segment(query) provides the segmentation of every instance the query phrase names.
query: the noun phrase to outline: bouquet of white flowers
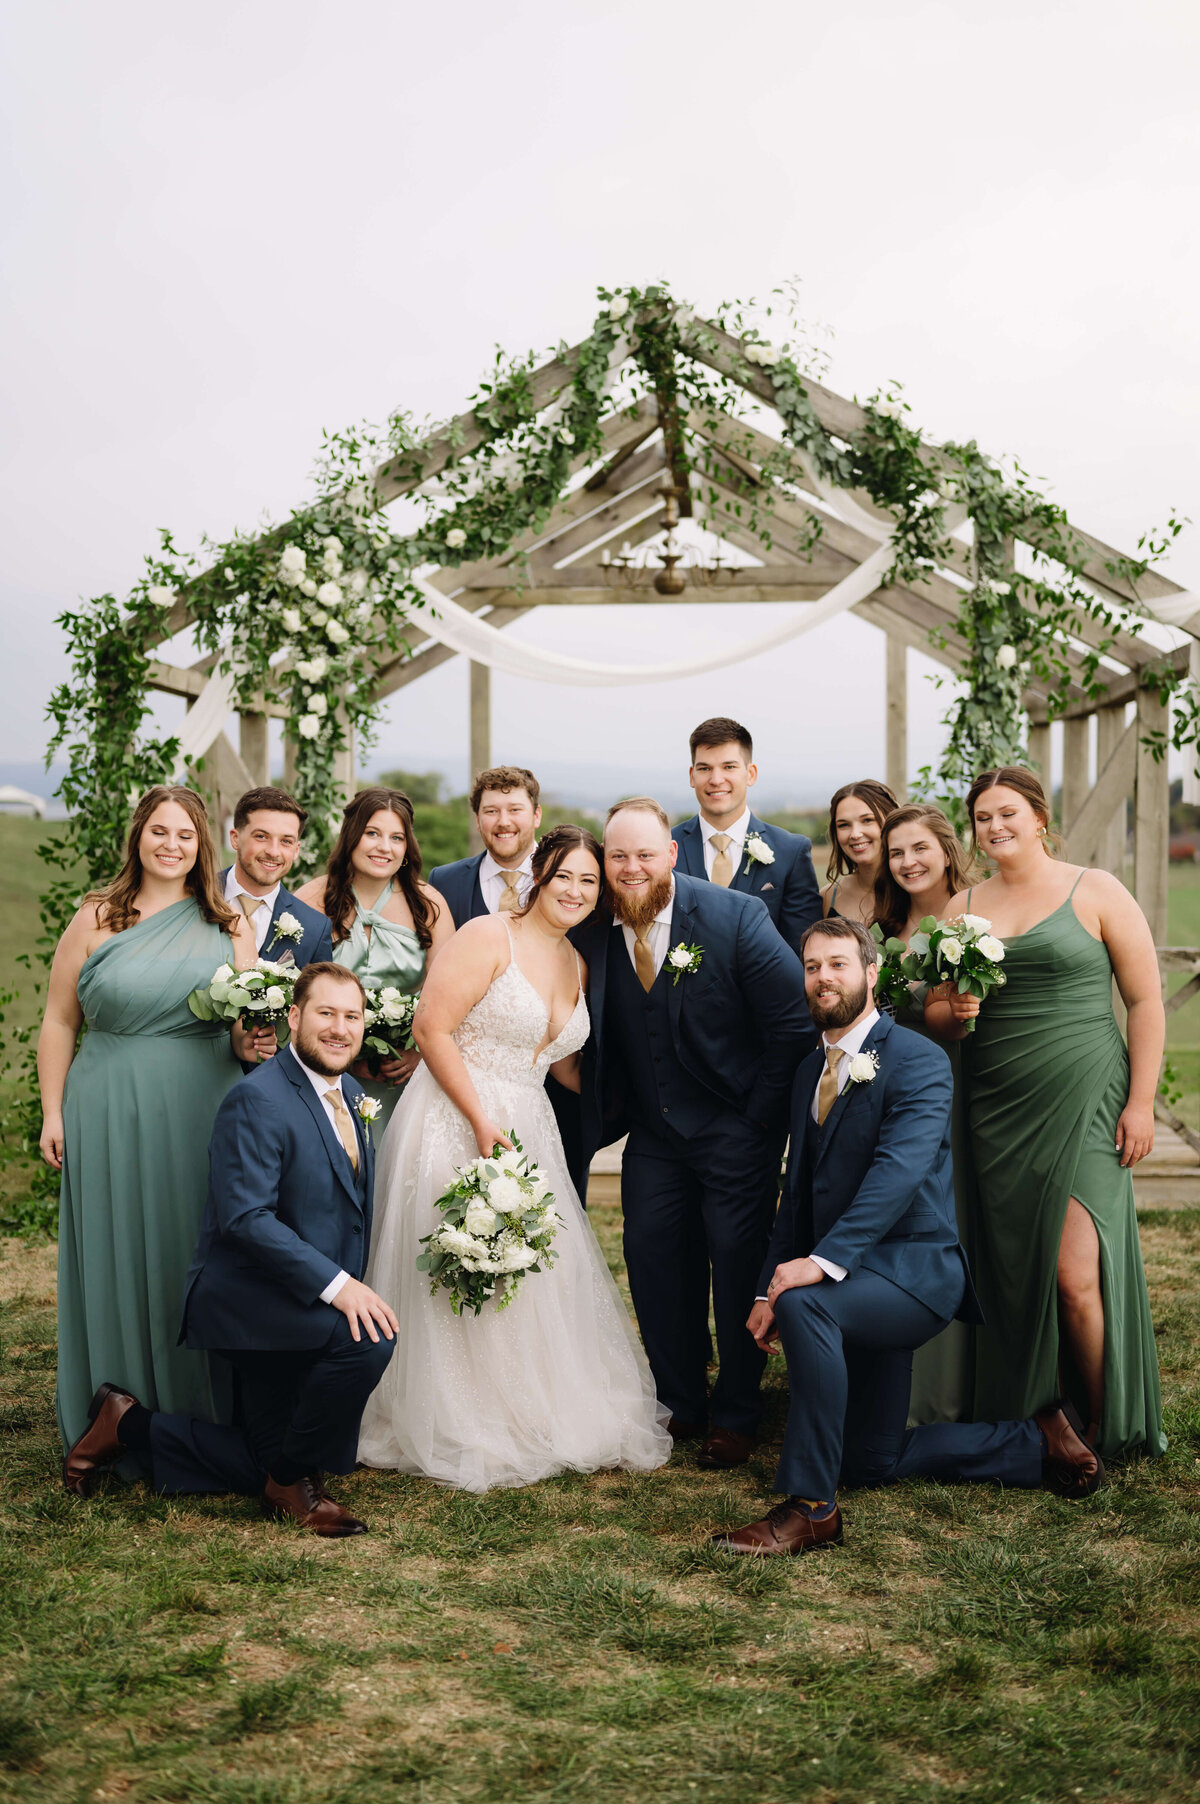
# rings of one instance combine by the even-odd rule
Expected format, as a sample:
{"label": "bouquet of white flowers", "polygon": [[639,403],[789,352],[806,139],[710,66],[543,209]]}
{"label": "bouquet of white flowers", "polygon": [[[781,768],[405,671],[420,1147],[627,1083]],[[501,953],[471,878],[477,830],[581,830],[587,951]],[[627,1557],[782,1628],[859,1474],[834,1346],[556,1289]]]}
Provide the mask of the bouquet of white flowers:
{"label": "bouquet of white flowers", "polygon": [[417,1268],[430,1274],[431,1295],[446,1288],[455,1315],[470,1307],[478,1317],[485,1302],[498,1294],[497,1309],[508,1306],[526,1274],[548,1268],[557,1256],[551,1245],[562,1219],[537,1163],[527,1159],[515,1134],[511,1151],[495,1144],[492,1155],[456,1169],[457,1180],[435,1203],[444,1219],[432,1234],[422,1238],[423,1252],[417,1257]]}
{"label": "bouquet of white flowers", "polygon": [[895,936],[885,937],[878,924],[873,924],[869,930],[879,949],[877,957],[877,978],[873,997],[877,1006],[895,1013],[907,1007],[909,998],[909,979],[905,973],[904,964],[908,949],[903,941]]}
{"label": "bouquet of white flowers", "polygon": [[382,1062],[396,1057],[399,1052],[412,1049],[413,1043],[411,1031],[418,997],[404,993],[391,985],[380,989],[365,988],[364,1035],[362,1054],[366,1059],[372,1076],[378,1078]]}
{"label": "bouquet of white flowers", "polygon": [[[902,967],[909,981],[925,980],[931,987],[948,982],[955,984],[960,994],[969,993],[984,1001],[992,989],[1002,986],[1007,980],[1001,966],[1006,953],[1003,942],[991,933],[991,922],[983,917],[968,914],[956,919],[939,922],[931,916],[922,920],[912,937]],[[967,1032],[974,1032],[975,1021],[972,1017],[966,1024]]]}
{"label": "bouquet of white flowers", "polygon": [[289,1039],[288,1017],[294,985],[300,971],[293,963],[283,964],[261,959],[252,966],[237,972],[228,963],[220,966],[206,987],[196,989],[188,997],[189,1009],[202,1021],[240,1022],[249,1029],[267,1026],[273,1027],[278,1046],[283,1047]]}

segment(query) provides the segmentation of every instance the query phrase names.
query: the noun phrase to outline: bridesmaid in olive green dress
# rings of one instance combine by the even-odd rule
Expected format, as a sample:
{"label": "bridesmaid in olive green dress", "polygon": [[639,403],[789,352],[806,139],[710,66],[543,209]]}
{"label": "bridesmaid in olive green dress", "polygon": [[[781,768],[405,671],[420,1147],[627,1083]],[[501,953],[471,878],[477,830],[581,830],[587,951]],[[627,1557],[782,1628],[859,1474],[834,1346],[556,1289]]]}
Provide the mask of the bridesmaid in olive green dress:
{"label": "bridesmaid in olive green dress", "polygon": [[184,1279],[193,1254],[207,1187],[207,1147],[218,1104],[241,1074],[227,1027],[199,1022],[187,1008],[187,996],[227,960],[244,967],[255,960],[253,933],[222,899],[203,801],[189,789],[161,786],[147,791],[135,808],[123,870],[107,889],[88,896],[58,943],[38,1047],[43,1157],[62,1174],[60,1209],[58,1416],[63,1445],[68,1448],[86,1428],[90,1401],[101,1381],[112,1380],[145,1400],[147,1407],[221,1419],[224,1378],[211,1373],[208,1356],[177,1346]]}
{"label": "bridesmaid in olive green dress", "polygon": [[[358,793],[345,810],[342,827],[325,875],[312,880],[297,892],[299,898],[327,915],[331,922],[335,961],[351,969],[368,988],[394,987],[409,996],[419,991],[434,953],[455,933],[452,918],[441,895],[421,879],[421,857],[410,800],[403,792],[375,786]],[[352,1071],[383,1108],[375,1129],[377,1145],[420,1056],[414,1049],[384,1062],[376,1079],[363,1060]]]}
{"label": "bridesmaid in olive green dress", "polygon": [[[884,935],[908,942],[926,917],[945,918],[952,896],[970,881],[970,864],[952,824],[939,808],[915,802],[901,806],[887,816],[882,827],[879,874],[876,882],[874,922]],[[913,1425],[970,1419],[973,1397],[973,1331],[968,1323],[955,1321],[914,1352],[908,1424]],[[966,1151],[965,1109],[959,1045],[945,1044],[953,1069],[954,1095],[951,1130],[957,1224],[960,1240],[971,1260],[970,1166]],[[929,1037],[924,1010],[926,984],[910,984],[908,1006],[895,1012],[897,1023]]]}
{"label": "bridesmaid in olive green dress", "polygon": [[[979,848],[996,865],[996,875],[951,902],[951,913],[982,914],[1005,944],[1006,984],[981,1003],[956,991],[927,1002],[927,1019],[939,1032],[963,1036],[969,1019],[979,1018],[963,1049],[970,1141],[978,1203],[973,1270],[987,1324],[978,1333],[973,1417],[981,1421],[1032,1415],[1064,1391],[1075,1394],[1092,1443],[1104,1459],[1164,1450],[1157,1356],[1134,1206],[1131,1169],[1154,1145],[1153,1106],[1166,1030],[1156,955],[1146,919],[1123,885],[1107,872],[1065,865],[1047,855],[1048,807],[1038,779],[1019,767],[981,775],[968,794],[968,806]],[[1128,1010],[1128,1052],[1112,1012],[1113,977]]]}

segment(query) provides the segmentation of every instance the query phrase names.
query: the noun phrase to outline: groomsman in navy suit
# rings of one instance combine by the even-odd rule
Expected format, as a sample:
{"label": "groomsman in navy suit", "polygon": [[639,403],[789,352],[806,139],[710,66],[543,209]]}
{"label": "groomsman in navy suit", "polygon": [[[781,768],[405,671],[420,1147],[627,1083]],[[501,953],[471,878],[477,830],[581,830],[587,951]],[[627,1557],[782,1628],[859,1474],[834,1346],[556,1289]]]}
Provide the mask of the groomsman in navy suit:
{"label": "groomsman in navy suit", "polygon": [[[523,906],[532,881],[532,858],[542,814],[539,803],[540,787],[534,773],[522,767],[498,766],[478,774],[469,801],[485,848],[484,852],[431,870],[429,882],[445,898],[457,930],[468,920],[490,913],[510,912]],[[587,1169],[583,1156],[579,1098],[548,1075],[545,1087],[557,1121],[569,1173],[581,1201],[586,1199]]]}
{"label": "groomsman in navy suit", "polygon": [[732,718],[718,717],[704,721],[691,733],[689,781],[697,797],[699,813],[672,830],[678,847],[678,868],[689,876],[761,898],[774,925],[797,956],[805,929],[822,916],[820,893],[812,862],[810,839],[764,822],[748,806],[748,792],[758,779],[750,733]]}
{"label": "groomsman in navy suit", "polygon": [[[581,1098],[587,1154],[628,1132],[621,1178],[625,1255],[635,1309],[660,1400],[669,1408],[675,1437],[704,1436],[699,1462],[714,1469],[742,1464],[752,1451],[760,1412],[759,1385],[766,1358],[744,1331],[777,1197],[783,1131],[792,1077],[810,1034],[800,962],[773,927],[761,900],[678,873],[668,815],[651,798],[633,798],[610,809],[604,839],[606,886],[613,918],[588,921],[579,933],[579,948],[588,962],[592,1033],[585,1051]],[[707,1393],[709,1264],[720,1367],[710,1402]]]}
{"label": "groomsman in navy suit", "polygon": [[90,1427],[66,1455],[63,1480],[74,1495],[87,1495],[98,1473],[130,1451],[149,1453],[156,1487],[163,1494],[232,1492],[260,1496],[263,1513],[291,1519],[326,1539],[361,1534],[367,1526],[329,1497],[322,1474],[353,1471],[362,1410],[391,1358],[398,1321],[389,1306],[362,1281],[370,1248],[374,1159],[364,1092],[348,1073],[362,1046],[364,996],[357,976],[334,963],[308,965],[295,983],[290,1045],[228,1092],[217,1115],[210,1147],[210,1187],[196,1253],[186,1281],[181,1341],[229,1360],[240,1384],[241,1422],[231,1427],[148,1410],[133,1396],[110,1383],[100,1386],[89,1413]]}
{"label": "groomsman in navy suit", "polygon": [[[236,861],[221,872],[225,899],[234,909],[240,907],[252,924],[259,956],[303,967],[309,963],[332,960],[331,926],[323,914],[297,899],[283,884],[297,857],[308,814],[295,799],[280,789],[264,786],[247,791],[236,805],[230,840]],[[276,1052],[277,1042],[272,1029],[246,1035],[245,1044],[253,1061],[242,1066],[247,1071]]]}
{"label": "groomsman in navy suit", "polygon": [[804,943],[805,979],[812,1018],[823,1031],[822,1046],[800,1066],[793,1088],[789,1161],[784,1192],[747,1329],[762,1350],[786,1354],[791,1400],[776,1488],[785,1498],[757,1522],[712,1536],[723,1551],[761,1556],[795,1554],[843,1540],[837,1487],[886,1484],[908,1477],[999,1482],[1016,1487],[1046,1486],[1066,1498],[1083,1498],[1103,1483],[1103,1468],[1071,1406],[1059,1398],[1026,1422],[941,1423],[907,1429],[913,1351],[954,1320],[982,1320],[955,1225],[950,1134],[953,1076],[944,1050],[878,1013],[874,1004],[876,945],[856,922],[831,917],[810,928]]}

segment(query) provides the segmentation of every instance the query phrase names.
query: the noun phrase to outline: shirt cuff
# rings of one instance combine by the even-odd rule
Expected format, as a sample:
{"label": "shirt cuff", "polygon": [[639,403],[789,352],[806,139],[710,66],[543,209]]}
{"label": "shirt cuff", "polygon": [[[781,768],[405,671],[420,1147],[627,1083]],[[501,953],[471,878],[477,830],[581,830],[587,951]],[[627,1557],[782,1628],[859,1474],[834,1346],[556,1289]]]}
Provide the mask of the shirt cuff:
{"label": "shirt cuff", "polygon": [[340,1270],[320,1294],[320,1301],[331,1304],[351,1275],[344,1270]]}
{"label": "shirt cuff", "polygon": [[842,1282],[847,1276],[847,1270],[833,1262],[819,1256],[812,1255],[813,1261],[827,1276],[836,1282]]}

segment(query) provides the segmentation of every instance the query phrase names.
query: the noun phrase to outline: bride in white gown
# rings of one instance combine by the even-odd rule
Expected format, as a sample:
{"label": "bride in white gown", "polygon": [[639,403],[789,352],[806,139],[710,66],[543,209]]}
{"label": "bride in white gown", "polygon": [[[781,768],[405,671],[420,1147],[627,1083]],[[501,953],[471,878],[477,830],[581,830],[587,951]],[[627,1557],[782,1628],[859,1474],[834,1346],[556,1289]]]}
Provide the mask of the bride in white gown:
{"label": "bride in white gown", "polygon": [[[547,1072],[578,1091],[580,1054],[589,1032],[584,968],[564,935],[594,908],[601,889],[601,852],[593,837],[577,827],[558,827],[542,838],[533,860],[533,885],[523,911],[470,920],[432,963],[413,1029],[424,1057],[384,1137],[376,1180],[375,1238],[366,1279],[394,1308],[400,1321],[395,1354],[363,1417],[358,1456],[367,1465],[421,1474],[470,1491],[527,1485],[556,1472],[620,1467],[648,1471],[665,1463],[673,1447],[644,1354],[569,1177],[556,1122],[544,1088]],[[459,1168],[512,1133],[544,1171],[561,1217],[554,1266],[526,1276],[509,1306],[455,1317],[445,1291],[431,1296],[428,1276],[416,1268],[422,1240],[442,1219],[434,1205]]]}

